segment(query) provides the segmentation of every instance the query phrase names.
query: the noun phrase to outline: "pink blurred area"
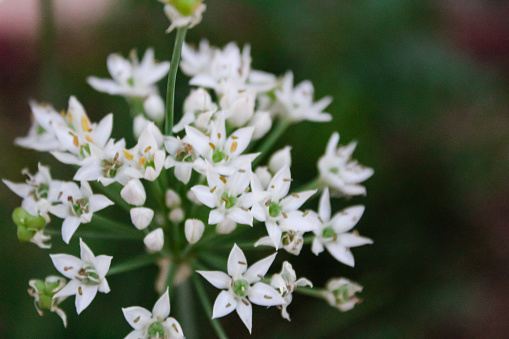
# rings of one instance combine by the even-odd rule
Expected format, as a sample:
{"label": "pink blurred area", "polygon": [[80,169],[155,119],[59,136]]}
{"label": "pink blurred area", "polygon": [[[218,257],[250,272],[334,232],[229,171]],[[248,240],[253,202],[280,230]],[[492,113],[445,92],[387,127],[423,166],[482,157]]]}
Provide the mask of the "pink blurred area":
{"label": "pink blurred area", "polygon": [[[39,0],[0,0],[0,36],[2,40],[19,39],[32,41],[36,39],[38,35],[40,22]],[[72,29],[80,29],[92,24],[106,16],[109,8],[117,3],[117,0],[88,0],[84,1],[70,0],[54,0],[55,14],[56,21],[59,28]]]}

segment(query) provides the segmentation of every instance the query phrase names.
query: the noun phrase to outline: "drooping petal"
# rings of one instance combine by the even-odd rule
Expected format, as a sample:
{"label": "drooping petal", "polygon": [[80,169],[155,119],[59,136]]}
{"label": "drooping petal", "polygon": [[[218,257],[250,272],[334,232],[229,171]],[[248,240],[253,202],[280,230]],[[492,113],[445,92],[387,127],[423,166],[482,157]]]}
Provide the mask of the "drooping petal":
{"label": "drooping petal", "polygon": [[281,305],[285,303],[284,299],[280,295],[273,287],[264,283],[258,282],[249,288],[248,293],[249,300],[253,303],[259,305],[266,306],[270,306]]}
{"label": "drooping petal", "polygon": [[62,225],[62,238],[65,243],[68,244],[72,236],[75,232],[81,223],[81,222],[79,217],[67,217],[64,221]]}
{"label": "drooping petal", "polygon": [[33,189],[33,187],[27,184],[23,183],[14,183],[8,180],[2,179],[3,183],[8,186],[9,189],[17,195],[22,198],[26,198]]}
{"label": "drooping petal", "polygon": [[123,313],[126,320],[133,329],[138,330],[143,328],[149,322],[152,315],[150,311],[142,307],[134,306],[135,307],[122,308]]}
{"label": "drooping petal", "polygon": [[243,322],[249,331],[250,335],[252,331],[252,304],[245,299],[242,299],[237,305],[236,311],[240,318]]}
{"label": "drooping petal", "polygon": [[168,287],[166,291],[166,292],[158,299],[153,308],[152,313],[153,317],[156,318],[158,317],[162,319],[166,319],[169,316],[170,312],[170,307],[169,294]]}
{"label": "drooping petal", "polygon": [[219,271],[195,271],[201,275],[210,283],[215,287],[219,289],[228,289],[231,285],[231,277],[226,274],[226,273]]}
{"label": "drooping petal", "polygon": [[244,275],[244,279],[250,283],[258,281],[264,277],[272,264],[275,258],[277,253],[275,253],[267,257],[258,261],[249,267]]}
{"label": "drooping petal", "polygon": [[212,319],[219,318],[224,316],[230,313],[238,307],[238,303],[230,292],[226,291],[221,291],[217,297],[214,304],[213,308],[213,312]]}
{"label": "drooping petal", "polygon": [[229,255],[228,262],[228,274],[235,279],[241,276],[247,269],[247,261],[245,256],[242,250],[235,244],[234,245]]}
{"label": "drooping petal", "polygon": [[98,289],[98,285],[80,285],[78,288],[78,292],[76,295],[76,299],[75,303],[78,316],[85,308],[87,308],[95,297],[97,293]]}

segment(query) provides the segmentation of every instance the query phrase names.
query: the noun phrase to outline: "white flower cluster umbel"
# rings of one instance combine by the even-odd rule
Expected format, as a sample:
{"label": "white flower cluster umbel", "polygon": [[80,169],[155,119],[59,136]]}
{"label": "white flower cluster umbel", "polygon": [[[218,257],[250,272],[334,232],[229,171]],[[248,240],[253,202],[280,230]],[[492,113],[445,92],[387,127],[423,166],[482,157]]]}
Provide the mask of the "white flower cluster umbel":
{"label": "white flower cluster umbel", "polygon": [[[73,181],[54,180],[47,166],[39,164],[39,171],[33,175],[24,170],[29,179],[25,183],[3,182],[23,200],[13,216],[20,241],[30,241],[42,248],[49,248],[50,236],[44,233],[53,216],[63,219],[61,233],[63,241],[68,244],[80,225],[93,222],[95,214],[114,204],[122,208],[133,225],[121,225],[131,234],[139,231],[147,252],[156,253],[155,261],[171,260],[192,268],[220,291],[213,307],[212,318],[223,317],[235,310],[251,333],[252,327],[252,304],[279,307],[283,318],[291,320],[287,309],[296,290],[320,296],[341,310],[351,309],[359,300],[354,295],[363,288],[345,278],[333,281],[326,289],[313,289],[311,281],[297,276],[290,262],[284,261],[281,272],[269,278],[265,276],[275,259],[300,255],[305,244],[312,244],[310,250],[317,256],[326,249],[339,262],[354,267],[354,258],[350,248],[373,243],[351,229],[359,222],[365,206],[350,206],[333,215],[331,198],[367,194],[363,183],[374,172],[351,159],[356,143],[338,147],[339,133],[331,136],[324,155],[318,159],[317,178],[304,189],[293,188],[291,146],[286,146],[268,155],[279,135],[291,125],[302,121],[329,122],[333,117],[324,111],[331,101],[329,96],[315,102],[313,85],[309,80],[294,85],[292,72],[279,76],[252,69],[249,45],[239,48],[234,42],[217,49],[204,40],[195,48],[184,43],[180,68],[190,79],[191,90],[184,102],[180,119],[166,136],[162,131],[165,114],[165,105],[156,83],[166,76],[171,65],[167,61],[156,62],[153,49],[148,49],[141,60],[133,52],[127,59],[117,54],[108,55],[107,66],[112,79],[89,78],[88,83],[98,91],[125,97],[131,108],[136,145],[128,146],[123,138],[118,140],[111,137],[114,115],[110,113],[98,122],[92,122],[77,97],[70,97],[68,108],[60,113],[49,104],[30,102],[34,120],[27,136],[15,140],[17,145],[38,151],[51,153],[58,161],[75,166]],[[57,270],[70,281],[58,277],[32,284],[37,307],[58,311],[65,324],[65,315],[58,306],[66,296],[75,295],[78,314],[88,307],[98,292],[108,293],[110,288],[106,280],[112,257],[103,255],[96,257],[80,237],[81,259],[67,254],[52,254],[51,258]],[[168,289],[150,312],[142,307],[123,308],[124,315],[134,330],[126,338],[183,338],[183,330],[175,319],[169,317],[169,294]],[[164,1],[166,13],[172,21],[171,29],[198,23],[205,8],[201,1],[184,11],[172,1]],[[273,253],[250,266],[238,243],[246,243],[246,229],[264,229],[265,237],[251,239],[251,248]],[[227,261],[227,272],[208,270],[211,257],[221,255],[214,250],[219,244],[233,247]],[[233,232],[242,227],[240,238],[222,236]],[[108,195],[94,194],[90,183]],[[108,209],[95,218],[108,219]],[[176,275],[183,281],[192,273]],[[125,119],[125,114],[115,114],[115,119]],[[311,199],[320,196],[318,206]],[[258,164],[267,158],[265,167]]]}

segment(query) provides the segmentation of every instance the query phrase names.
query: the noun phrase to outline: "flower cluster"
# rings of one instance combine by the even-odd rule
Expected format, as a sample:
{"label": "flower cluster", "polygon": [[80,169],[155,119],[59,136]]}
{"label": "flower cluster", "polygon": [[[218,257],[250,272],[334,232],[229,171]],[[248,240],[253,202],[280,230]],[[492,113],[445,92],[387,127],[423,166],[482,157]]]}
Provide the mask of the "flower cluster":
{"label": "flower cluster", "polygon": [[[356,144],[338,147],[339,133],[331,136],[324,155],[318,161],[318,177],[301,189],[293,187],[291,145],[270,154],[276,141],[287,128],[302,121],[329,122],[333,117],[324,111],[332,101],[328,96],[315,102],[313,84],[308,80],[295,85],[291,71],[281,76],[252,69],[249,45],[242,48],[231,42],[222,48],[212,47],[205,39],[195,48],[178,40],[175,48],[182,48],[182,60],[155,62],[154,49],[148,49],[140,61],[134,51],[127,59],[115,53],[107,57],[107,66],[112,79],[89,78],[88,83],[98,91],[124,97],[130,105],[136,144],[129,147],[124,139],[112,139],[113,114],[109,114],[97,123],[90,120],[82,104],[74,97],[70,97],[68,108],[60,113],[49,104],[30,102],[34,119],[27,136],[15,140],[17,145],[38,151],[51,153],[59,162],[75,166],[73,181],[54,180],[46,166],[40,164],[37,174],[22,171],[29,177],[26,183],[3,182],[24,201],[12,214],[21,241],[30,241],[42,248],[49,248],[50,236],[43,232],[53,224],[52,216],[62,219],[60,234],[67,245],[75,234],[85,237],[100,228],[101,235],[142,239],[149,255],[142,253],[140,257],[113,270],[117,274],[147,264],[159,264],[161,271],[158,281],[166,281],[166,289],[151,312],[141,307],[122,308],[125,317],[133,330],[126,338],[183,338],[183,329],[174,318],[169,318],[171,287],[192,277],[198,291],[204,291],[196,272],[221,291],[213,304],[212,319],[223,317],[235,310],[248,330],[252,332],[252,304],[279,308],[283,318],[290,320],[288,309],[296,291],[322,298],[341,310],[351,309],[359,300],[355,296],[362,288],[346,279],[332,280],[325,289],[315,288],[307,278],[299,278],[287,258],[301,255],[305,244],[312,244],[310,251],[318,256],[325,249],[341,263],[354,267],[354,258],[350,248],[372,243],[370,239],[350,231],[359,222],[365,206],[348,207],[332,216],[331,198],[367,194],[361,183],[373,175],[373,170],[362,166],[351,158]],[[108,293],[110,288],[106,280],[113,257],[104,255],[96,256],[80,237],[81,259],[64,253],[50,255],[55,267],[64,277],[55,277],[29,282],[38,310],[47,309],[58,313],[66,324],[65,314],[58,306],[67,296],[75,295],[76,310],[78,314],[90,305],[98,292]],[[155,85],[168,73],[174,74],[178,65],[189,78],[191,89],[183,104],[181,119],[168,129],[163,129],[168,120],[167,109],[173,102],[164,102]],[[176,27],[181,31],[200,23],[205,6],[201,1],[164,0],[164,10],[172,22],[169,31]],[[249,266],[243,251],[237,244],[259,251],[271,251],[270,255]],[[118,217],[108,217],[106,208],[111,205],[125,213],[133,225],[123,224]],[[285,257],[280,273],[266,277],[272,262]],[[251,229],[263,230],[265,236],[260,237],[248,234]],[[78,226],[90,223],[89,233],[80,233]],[[209,268],[220,268],[226,260],[227,273]],[[228,259],[221,256],[223,249],[231,249]],[[315,212],[313,199],[319,196],[319,202]],[[154,196],[147,200],[147,192]]]}

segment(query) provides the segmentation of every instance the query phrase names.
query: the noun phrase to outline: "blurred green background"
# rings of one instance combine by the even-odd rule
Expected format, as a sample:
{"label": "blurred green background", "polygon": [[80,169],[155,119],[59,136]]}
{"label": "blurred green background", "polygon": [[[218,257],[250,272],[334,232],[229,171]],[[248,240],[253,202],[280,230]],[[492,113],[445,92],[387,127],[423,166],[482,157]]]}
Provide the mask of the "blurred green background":
{"label": "blurred green background", "polygon": [[[274,338],[443,338],[506,337],[509,332],[509,66],[509,5],[503,1],[462,0],[432,1],[361,0],[355,1],[272,0],[210,1],[203,22],[189,32],[187,40],[196,43],[203,37],[219,47],[231,41],[252,46],[253,67],[279,74],[292,69],[297,81],[311,79],[317,99],[329,94],[335,98],[328,110],[335,118],[328,124],[302,123],[288,130],[278,145],[292,144],[292,175],[302,181],[315,177],[316,162],[333,130],[340,131],[342,144],[358,139],[355,158],[376,171],[366,183],[368,197],[336,202],[340,205],[365,203],[366,211],[357,227],[360,233],[374,239],[374,245],[355,249],[356,269],[340,265],[325,253],[317,258],[305,249],[294,265],[299,276],[307,276],[319,287],[331,276],[346,276],[364,285],[363,303],[348,313],[341,313],[319,300],[297,295],[289,308],[292,323],[279,318],[277,309],[254,308],[253,337]],[[152,45],[159,60],[169,60],[174,36],[163,34],[169,23],[156,0],[103,1],[107,3],[91,24],[72,26],[61,13],[55,16],[54,47],[45,51],[38,18],[31,34],[11,34],[14,30],[0,30],[0,117],[1,177],[14,181],[22,181],[21,169],[27,167],[34,172],[39,160],[51,166],[54,178],[69,178],[71,169],[58,166],[53,157],[13,147],[14,137],[25,135],[30,124],[29,99],[51,102],[58,110],[66,108],[69,95],[77,95],[94,122],[109,112],[115,112],[114,137],[119,138],[129,129],[127,104],[120,98],[94,92],[85,82],[87,75],[107,76],[106,56],[114,51],[126,55],[134,47],[141,53]],[[99,294],[90,307],[77,318],[73,297],[63,304],[70,323],[65,330],[56,314],[39,317],[27,292],[28,280],[56,273],[46,252],[33,245],[18,243],[10,213],[21,201],[2,184],[0,188],[2,231],[0,239],[0,338],[102,338],[123,337],[131,331],[119,308],[138,304],[150,309],[157,297],[152,287],[156,269],[152,267],[108,278],[112,291],[107,295]],[[93,247],[95,254],[112,253],[118,255],[142,250],[140,243],[97,241]],[[232,338],[250,337],[235,314],[220,320]],[[56,236],[50,253],[78,252],[77,238],[65,247]],[[181,103],[189,89],[183,76],[178,77],[177,101]],[[214,337],[207,320],[197,307],[204,337]],[[17,0],[4,0],[0,12]],[[86,11],[87,2],[79,2],[76,9]],[[172,315],[179,317],[177,307],[172,302]],[[247,259],[252,263],[262,255],[257,253]],[[206,286],[212,299],[218,291]]]}

